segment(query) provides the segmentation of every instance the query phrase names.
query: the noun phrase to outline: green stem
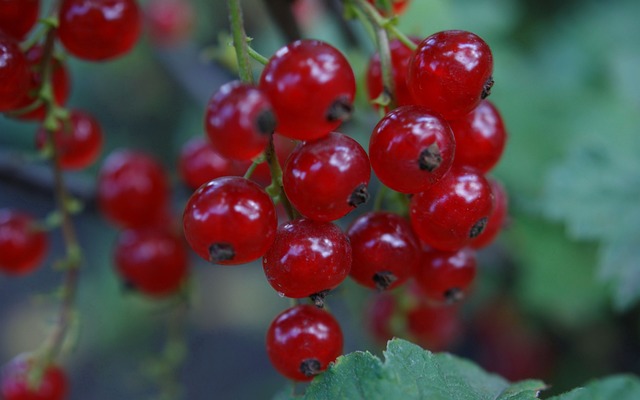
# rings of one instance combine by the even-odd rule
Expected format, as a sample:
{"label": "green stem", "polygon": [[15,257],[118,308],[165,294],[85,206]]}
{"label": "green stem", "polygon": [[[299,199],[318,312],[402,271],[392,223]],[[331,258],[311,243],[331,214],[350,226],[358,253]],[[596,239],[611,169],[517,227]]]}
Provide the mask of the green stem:
{"label": "green stem", "polygon": [[263,65],[266,65],[269,61],[269,59],[265,57],[250,46],[247,46],[247,51],[249,56]]}
{"label": "green stem", "polygon": [[373,209],[374,211],[378,211],[382,209],[382,204],[385,197],[388,191],[388,187],[383,184],[380,184],[379,188],[374,201]]}
{"label": "green stem", "polygon": [[243,82],[250,83],[254,83],[254,80],[250,62],[248,41],[246,33],[244,29],[242,11],[240,3],[240,0],[229,0],[227,1],[229,12],[229,16],[232,33],[234,47],[238,64],[240,78]]}

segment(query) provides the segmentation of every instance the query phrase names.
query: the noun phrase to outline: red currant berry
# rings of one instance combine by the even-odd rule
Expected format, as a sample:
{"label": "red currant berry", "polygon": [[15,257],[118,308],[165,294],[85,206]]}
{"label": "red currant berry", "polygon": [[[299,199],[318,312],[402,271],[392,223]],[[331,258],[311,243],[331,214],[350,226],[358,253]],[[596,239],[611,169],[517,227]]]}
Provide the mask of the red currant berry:
{"label": "red currant berry", "polygon": [[298,381],[308,381],[327,368],[329,364],[342,354],[343,348],[343,335],[339,324],[335,318],[327,312],[311,305],[297,305],[282,312],[273,320],[268,329],[266,339],[266,347],[269,358],[276,369],[287,378]]}
{"label": "red currant berry", "polygon": [[100,61],[117,57],[126,53],[134,46],[138,38],[141,24],[139,7],[135,0],[63,0],[60,7],[58,35],[61,42],[70,53],[79,58],[91,61]]}
{"label": "red currant berry", "polygon": [[336,287],[348,276],[352,261],[351,247],[348,239],[339,227],[329,222],[318,222],[302,218],[281,225],[278,229],[274,243],[263,257],[263,266],[265,274],[270,284],[278,293],[291,298],[302,298],[312,296],[317,303],[321,306],[323,295]]}
{"label": "red currant berry", "polygon": [[443,177],[449,170],[453,161],[455,150],[455,140],[448,123],[438,115],[420,106],[402,106],[393,110],[380,120],[374,129],[369,144],[369,154],[372,168],[382,183],[394,190],[404,193],[417,193],[425,190]]}
{"label": "red currant berry", "polygon": [[145,11],[147,27],[149,31],[150,37],[154,44],[161,46],[170,46],[178,44],[188,38],[193,30],[195,23],[195,13],[190,0],[151,0],[146,5]]}
{"label": "red currant berry", "polygon": [[476,168],[485,173],[492,169],[500,159],[504,149],[507,138],[507,134],[500,114],[493,104],[488,100],[484,100],[471,112],[461,119],[450,121],[450,125],[456,141],[456,152],[454,164],[459,165],[468,165]]}
{"label": "red currant berry", "polygon": [[0,112],[11,110],[15,108],[20,100],[27,92],[29,88],[29,73],[27,61],[17,42],[13,39],[0,33],[0,60],[3,60],[0,64]]}
{"label": "red currant berry", "polygon": [[410,63],[407,83],[412,93],[415,102],[441,114],[448,120],[460,118],[474,109],[483,98],[487,97],[493,84],[492,76],[493,66],[493,60],[490,48],[480,37],[470,32],[455,30],[437,32],[423,40],[419,45]]}
{"label": "red currant berry", "polygon": [[40,0],[2,0],[0,3],[0,30],[7,35],[12,37],[17,40],[21,41],[36,23],[39,14]]}
{"label": "red currant berry", "polygon": [[[407,47],[399,39],[394,39],[389,42],[391,57],[393,82],[395,87],[395,98],[397,106],[408,105],[415,104],[406,82],[409,67],[409,63],[413,54],[413,50]],[[382,68],[380,62],[379,54],[376,52],[370,59],[367,72],[366,82],[369,99],[374,100],[380,96],[383,92]],[[417,38],[411,38],[416,44],[421,41]]]}
{"label": "red currant berry", "polygon": [[274,205],[268,194],[254,182],[240,177],[220,177],[202,186],[192,194],[184,210],[183,218],[184,234],[191,248],[204,259],[216,264],[231,265],[247,263],[263,256],[274,240],[277,228],[277,218]]}
{"label": "red currant berry", "polygon": [[427,191],[418,193],[412,197],[410,205],[410,218],[414,231],[421,241],[436,249],[452,251],[457,250],[467,245],[474,238],[481,234],[485,227],[493,209],[494,202],[490,184],[479,171],[469,167],[453,168],[441,181],[434,185]]}
{"label": "red currant berry", "polygon": [[45,255],[48,244],[48,238],[45,233],[39,230],[35,229],[35,220],[30,215],[17,211],[6,209],[0,209],[0,271],[10,274],[20,275],[29,273],[35,269],[42,261]]}
{"label": "red currant berry", "polygon": [[335,129],[350,115],[356,87],[354,74],[346,58],[332,46],[319,40],[298,40],[278,50],[269,61],[262,73],[259,86],[267,95],[273,105],[278,123],[277,132],[292,139],[311,140],[327,135]]}
{"label": "red currant berry", "polygon": [[223,156],[220,153],[206,138],[198,136],[191,139],[182,147],[179,158],[178,163],[180,175],[182,179],[190,188],[195,190],[202,185],[216,178],[224,176],[238,176],[244,173],[243,167],[238,163]]}
{"label": "red currant berry", "polygon": [[283,186],[288,198],[295,208],[304,216],[319,221],[331,221],[341,218],[358,206],[366,202],[369,196],[367,189],[370,177],[370,165],[366,152],[358,142],[343,134],[334,132],[322,138],[301,145],[291,154],[286,163],[283,173]]}
{"label": "red currant berry", "polygon": [[52,364],[46,367],[44,371],[38,387],[31,387],[29,379],[30,369],[34,361],[23,355],[19,355],[3,367],[0,382],[0,397],[5,400],[63,400],[67,398],[69,382],[65,372],[60,367]]}
{"label": "red currant berry", "polygon": [[[38,100],[38,94],[42,85],[42,63],[43,47],[40,45],[35,45],[25,53],[29,68],[30,75],[29,87],[14,108],[19,109],[25,108],[31,105]],[[65,63],[54,57],[52,67],[52,73],[51,82],[53,89],[53,97],[57,105],[64,105],[67,101],[69,97],[71,88],[69,74]],[[44,120],[46,112],[45,105],[43,104],[28,112],[14,115],[14,117],[23,120]]]}
{"label": "red currant berry", "polygon": [[249,160],[257,156],[264,151],[275,128],[276,122],[270,102],[259,88],[237,81],[233,81],[222,86],[208,102],[205,118],[205,129],[211,142],[218,151],[226,157],[241,160]]}
{"label": "red currant berry", "polygon": [[168,178],[163,168],[155,159],[148,155],[134,150],[118,150],[110,154],[104,162],[99,173],[98,180],[97,196],[99,206],[104,216],[113,223],[120,226],[133,228],[150,226],[162,222],[168,208],[169,194]]}
{"label": "red currant berry", "polygon": [[368,328],[374,339],[381,344],[385,344],[395,336],[392,327],[392,320],[396,314],[397,306],[394,296],[387,292],[381,292],[375,294],[367,308],[366,315]]}
{"label": "red currant berry", "polygon": [[182,240],[174,235],[162,229],[141,229],[133,230],[129,229],[120,233],[115,248],[115,265],[119,276],[123,279],[127,286],[150,296],[165,296],[176,292],[182,285],[188,272],[187,253]]}
{"label": "red currant berry", "polygon": [[459,338],[462,330],[462,325],[455,307],[447,306],[432,306],[422,302],[415,305],[407,312],[406,319],[406,326],[409,339],[421,346],[432,351],[443,351],[452,347]]}
{"label": "red currant berry", "polygon": [[347,230],[353,254],[353,259],[350,276],[359,283],[370,288],[376,288],[381,290],[392,289],[404,283],[418,266],[421,255],[420,245],[412,230],[409,222],[398,215],[388,212],[371,212],[358,217]]}
{"label": "red currant berry", "polygon": [[452,303],[461,300],[474,280],[476,275],[477,265],[475,250],[466,247],[456,251],[442,251],[428,248],[423,251],[420,265],[415,271],[415,279],[418,284],[426,296],[431,299],[439,302]]}
{"label": "red currant berry", "polygon": [[[403,14],[409,4],[410,0],[390,0],[391,10],[386,10],[382,7],[376,7],[380,13],[386,16],[398,15]],[[375,6],[377,2],[376,0],[366,0],[371,4]]]}
{"label": "red currant berry", "polygon": [[[70,170],[78,169],[82,169],[90,165],[96,160],[100,153],[103,140],[101,127],[96,119],[88,113],[78,110],[71,110],[70,117],[68,123],[63,123],[59,129],[53,133],[53,140],[58,152],[59,162],[62,168]],[[39,150],[43,149],[47,141],[47,132],[41,127],[35,135],[36,146]]]}
{"label": "red currant berry", "polygon": [[491,186],[495,204],[494,209],[488,220],[485,228],[482,233],[472,240],[470,244],[472,247],[478,249],[487,246],[493,242],[504,226],[507,218],[508,210],[508,195],[503,185],[495,179],[491,178],[487,178]]}

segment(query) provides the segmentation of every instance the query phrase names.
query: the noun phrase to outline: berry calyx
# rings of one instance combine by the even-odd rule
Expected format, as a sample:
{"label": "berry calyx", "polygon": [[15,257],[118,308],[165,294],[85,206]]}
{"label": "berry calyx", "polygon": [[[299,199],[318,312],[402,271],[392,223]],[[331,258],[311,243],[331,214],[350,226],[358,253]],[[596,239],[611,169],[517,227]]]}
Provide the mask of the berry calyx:
{"label": "berry calyx", "polygon": [[254,182],[240,177],[222,177],[213,180],[202,186],[192,194],[184,210],[183,223],[185,238],[193,250],[204,259],[215,264],[230,265],[247,263],[263,256],[275,239],[277,227],[277,218],[274,205],[268,194]]}
{"label": "berry calyx", "polygon": [[487,180],[489,181],[494,198],[494,209],[487,221],[486,225],[483,231],[471,241],[470,245],[474,248],[479,249],[487,246],[493,242],[504,227],[508,213],[508,196],[504,187],[499,181],[494,178],[488,177]]}
{"label": "berry calyx", "polygon": [[273,320],[268,329],[266,337],[266,347],[269,358],[274,367],[287,378],[299,381],[308,381],[327,368],[329,364],[342,354],[343,348],[343,335],[338,322],[332,315],[325,311],[311,305],[297,305],[282,312]]}
{"label": "berry calyx", "polygon": [[10,209],[0,209],[0,271],[13,275],[23,275],[31,272],[40,265],[45,255],[48,244],[48,238],[45,232],[36,229],[35,224],[35,219],[28,214]]}
{"label": "berry calyx", "polygon": [[30,384],[29,375],[34,361],[25,355],[19,355],[3,367],[0,379],[0,393],[3,400],[63,400],[67,397],[69,384],[68,379],[64,370],[55,364],[51,364],[46,367],[41,378],[38,386],[34,387]]}
{"label": "berry calyx", "polygon": [[475,251],[466,247],[456,251],[443,251],[427,248],[423,250],[420,265],[415,271],[415,279],[421,289],[427,297],[438,302],[449,303],[461,301],[470,286],[473,282],[476,274],[477,264]]}

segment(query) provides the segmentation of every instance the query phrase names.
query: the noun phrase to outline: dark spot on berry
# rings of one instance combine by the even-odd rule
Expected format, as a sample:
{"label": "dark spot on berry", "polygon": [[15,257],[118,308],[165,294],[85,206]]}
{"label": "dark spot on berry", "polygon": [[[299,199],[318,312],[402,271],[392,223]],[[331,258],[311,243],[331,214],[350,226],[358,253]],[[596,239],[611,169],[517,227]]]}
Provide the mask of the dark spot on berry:
{"label": "dark spot on berry", "polygon": [[374,282],[377,289],[383,291],[389,288],[397,279],[397,278],[392,272],[388,271],[381,271],[375,273],[372,278]]}
{"label": "dark spot on berry", "polygon": [[235,252],[232,245],[228,243],[213,243],[209,248],[210,262],[216,264],[220,262],[232,260],[235,256]]}
{"label": "dark spot on berry", "polygon": [[310,358],[302,361],[300,365],[300,371],[307,377],[311,377],[317,375],[321,372],[321,365],[320,361],[314,358]]}
{"label": "dark spot on berry", "polygon": [[464,292],[460,289],[456,287],[446,290],[444,293],[445,300],[447,304],[452,304],[460,301],[463,300],[464,296]]}
{"label": "dark spot on berry", "polygon": [[488,97],[491,93],[491,89],[495,83],[492,76],[490,76],[485,83],[481,94],[481,99],[484,99]]}
{"label": "dark spot on berry", "polygon": [[256,122],[257,130],[262,134],[272,134],[275,130],[277,124],[276,121],[275,115],[270,108],[261,112],[257,117]]}
{"label": "dark spot on berry", "polygon": [[366,184],[361,184],[353,191],[349,198],[348,204],[354,208],[358,206],[367,202],[370,196],[367,188]]}
{"label": "dark spot on berry", "polygon": [[475,223],[471,229],[469,234],[469,238],[473,239],[474,238],[481,234],[484,230],[486,226],[488,219],[487,217],[483,217]]}
{"label": "dark spot on berry", "polygon": [[332,103],[328,110],[326,116],[327,121],[331,122],[338,121],[343,121],[349,118],[353,111],[353,106],[350,101],[343,97],[340,97]]}
{"label": "dark spot on berry", "polygon": [[431,172],[435,170],[440,166],[442,162],[442,158],[440,150],[438,144],[434,142],[433,144],[432,144],[421,152],[418,161],[419,166],[421,170],[425,170]]}
{"label": "dark spot on berry", "polygon": [[323,291],[313,294],[309,296],[310,298],[313,302],[315,306],[319,308],[323,308],[324,306],[324,300],[330,290],[323,290]]}

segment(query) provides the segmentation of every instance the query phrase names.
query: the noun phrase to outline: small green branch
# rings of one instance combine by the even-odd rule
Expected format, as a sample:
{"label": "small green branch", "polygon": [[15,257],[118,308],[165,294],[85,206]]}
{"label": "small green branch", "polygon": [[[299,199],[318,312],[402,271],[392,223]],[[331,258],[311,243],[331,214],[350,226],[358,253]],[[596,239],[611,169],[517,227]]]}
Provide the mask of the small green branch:
{"label": "small green branch", "polygon": [[247,51],[250,57],[252,58],[263,65],[266,65],[269,61],[269,59],[265,57],[250,46],[247,46]]}
{"label": "small green branch", "polygon": [[250,63],[248,40],[246,33],[244,29],[242,11],[240,3],[240,0],[229,0],[227,1],[229,12],[229,16],[232,33],[234,47],[238,64],[240,78],[243,82],[250,83],[254,83],[253,75]]}

